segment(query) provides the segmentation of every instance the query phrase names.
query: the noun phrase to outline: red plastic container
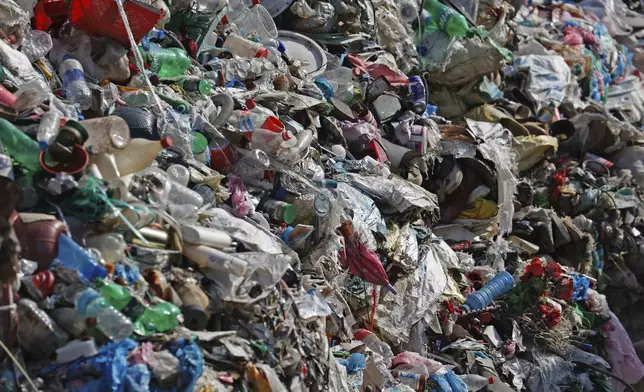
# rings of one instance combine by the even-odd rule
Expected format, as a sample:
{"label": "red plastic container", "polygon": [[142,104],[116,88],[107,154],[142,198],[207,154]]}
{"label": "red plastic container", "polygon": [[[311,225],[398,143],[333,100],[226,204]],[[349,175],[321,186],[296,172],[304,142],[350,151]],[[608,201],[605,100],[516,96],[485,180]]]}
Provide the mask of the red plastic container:
{"label": "red plastic container", "polygon": [[[125,27],[118,10],[118,8],[114,0],[71,0],[69,20],[72,26],[89,34],[111,38],[124,46],[129,48],[130,46]],[[135,40],[137,43],[157,24],[161,17],[161,12],[157,9],[134,0],[127,0],[123,5],[126,14]]]}

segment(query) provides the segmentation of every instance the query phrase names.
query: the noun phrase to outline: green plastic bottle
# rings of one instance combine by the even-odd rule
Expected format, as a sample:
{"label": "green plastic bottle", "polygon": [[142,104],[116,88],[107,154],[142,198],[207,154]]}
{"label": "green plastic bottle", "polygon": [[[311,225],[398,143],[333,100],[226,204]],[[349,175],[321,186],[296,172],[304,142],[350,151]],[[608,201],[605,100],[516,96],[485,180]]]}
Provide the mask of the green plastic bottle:
{"label": "green plastic bottle", "polygon": [[192,62],[185,51],[179,48],[158,48],[149,52],[152,59],[151,69],[160,79],[178,77],[186,74],[186,72],[192,64]]}
{"label": "green plastic bottle", "polygon": [[156,332],[165,332],[173,329],[177,327],[179,323],[177,318],[181,313],[180,309],[174,305],[165,301],[151,306],[147,306],[139,301],[128,288],[115,283],[107,282],[101,279],[96,279],[95,284],[100,293],[108,302],[112,306],[127,316],[134,321],[134,331],[140,335],[146,336]]}
{"label": "green plastic bottle", "polygon": [[15,164],[19,164],[23,168],[30,172],[35,172],[41,170],[40,161],[40,148],[39,143],[17,128],[10,122],[4,119],[0,119],[0,142],[4,149],[4,153],[10,157]]}
{"label": "green plastic bottle", "polygon": [[431,20],[425,23],[430,29],[433,27],[441,30],[453,37],[461,37],[467,35],[469,28],[468,24],[464,16],[459,13],[448,6],[443,4],[437,0],[426,0],[424,4],[424,8],[431,16]]}

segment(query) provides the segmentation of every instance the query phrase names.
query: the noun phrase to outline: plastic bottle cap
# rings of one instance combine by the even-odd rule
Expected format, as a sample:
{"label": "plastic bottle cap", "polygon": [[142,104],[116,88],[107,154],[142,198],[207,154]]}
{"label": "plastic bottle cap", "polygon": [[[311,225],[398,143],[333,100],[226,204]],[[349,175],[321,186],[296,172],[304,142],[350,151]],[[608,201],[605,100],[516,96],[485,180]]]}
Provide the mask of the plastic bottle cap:
{"label": "plastic bottle cap", "polygon": [[49,144],[45,141],[39,141],[39,145],[42,150],[47,149],[48,145]]}
{"label": "plastic bottle cap", "polygon": [[197,155],[201,154],[206,150],[208,146],[208,142],[206,138],[202,133],[198,132],[194,132],[193,135],[193,144],[192,142],[193,153]]}
{"label": "plastic bottle cap", "polygon": [[489,376],[488,379],[489,384],[494,384],[495,382],[494,383],[494,378],[491,376]]}
{"label": "plastic bottle cap", "polygon": [[63,57],[63,61],[68,59],[72,59],[74,57],[70,54],[65,54]]}
{"label": "plastic bottle cap", "polygon": [[289,237],[294,228],[290,226],[289,225],[281,235],[282,240],[288,245],[290,246],[289,239]]}
{"label": "plastic bottle cap", "polygon": [[287,141],[291,139],[292,137],[290,136],[290,132],[289,132],[286,131],[281,133],[283,140]]}
{"label": "plastic bottle cap", "polygon": [[280,53],[285,53],[286,49],[285,45],[284,44],[281,40],[278,40],[278,46],[277,48]]}
{"label": "plastic bottle cap", "polygon": [[161,146],[165,149],[171,148],[173,145],[172,139],[169,137],[165,137],[160,140],[161,144]]}
{"label": "plastic bottle cap", "polygon": [[79,313],[84,314],[86,313],[87,307],[91,302],[99,296],[99,295],[95,290],[91,289],[85,289],[76,300],[76,306]]}
{"label": "plastic bottle cap", "polygon": [[256,58],[267,58],[269,54],[269,52],[267,48],[266,48],[263,47],[258,49],[255,55]]}
{"label": "plastic bottle cap", "polygon": [[245,104],[248,110],[251,110],[256,107],[256,103],[252,98],[251,100],[250,98],[245,101]]}
{"label": "plastic bottle cap", "polygon": [[284,222],[288,224],[292,223],[295,219],[297,211],[295,207],[296,206],[290,205],[292,204],[288,204],[284,206],[282,214],[282,218]]}

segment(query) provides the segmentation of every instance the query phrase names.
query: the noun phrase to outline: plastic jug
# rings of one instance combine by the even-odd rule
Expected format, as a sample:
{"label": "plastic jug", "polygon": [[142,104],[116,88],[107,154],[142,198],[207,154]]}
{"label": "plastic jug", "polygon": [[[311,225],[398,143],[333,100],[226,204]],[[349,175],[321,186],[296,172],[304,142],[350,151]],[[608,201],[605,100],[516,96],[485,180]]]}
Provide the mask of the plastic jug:
{"label": "plastic jug", "polygon": [[487,306],[496,298],[508,292],[514,285],[514,280],[511,274],[505,271],[499,273],[489,282],[479,290],[469,295],[463,307],[469,311],[472,310],[479,310]]}
{"label": "plastic jug", "polygon": [[123,176],[141,171],[149,167],[161,150],[172,147],[172,140],[166,137],[158,141],[153,141],[145,139],[136,138],[131,140],[129,144],[124,148],[114,153],[114,159],[120,175]]}
{"label": "plastic jug", "polygon": [[88,138],[83,145],[91,154],[106,153],[110,153],[118,151],[126,147],[130,139],[130,130],[126,121],[118,116],[105,116],[79,122],[87,130]]}

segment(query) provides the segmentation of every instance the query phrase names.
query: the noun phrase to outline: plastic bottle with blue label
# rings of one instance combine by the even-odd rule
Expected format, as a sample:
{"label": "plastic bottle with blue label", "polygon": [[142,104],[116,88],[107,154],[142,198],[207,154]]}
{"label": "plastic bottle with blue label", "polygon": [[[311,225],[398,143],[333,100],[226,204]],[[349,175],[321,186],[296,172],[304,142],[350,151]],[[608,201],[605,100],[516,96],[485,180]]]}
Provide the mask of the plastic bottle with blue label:
{"label": "plastic bottle with blue label", "polygon": [[80,62],[74,59],[69,55],[64,55],[64,61],[60,64],[59,73],[62,79],[67,99],[79,105],[80,109],[85,110],[90,108],[92,102],[91,93],[86,81],[83,67]]}
{"label": "plastic bottle with blue label", "polygon": [[469,295],[463,307],[469,311],[482,309],[489,305],[494,299],[508,292],[514,285],[514,280],[511,274],[505,271],[499,273],[489,282],[479,290]]}
{"label": "plastic bottle with blue label", "polygon": [[97,328],[110,339],[116,341],[130,337],[134,331],[132,323],[128,318],[113,307],[98,292],[90,288],[80,291],[75,299],[76,310],[85,317],[95,317],[97,322]]}

